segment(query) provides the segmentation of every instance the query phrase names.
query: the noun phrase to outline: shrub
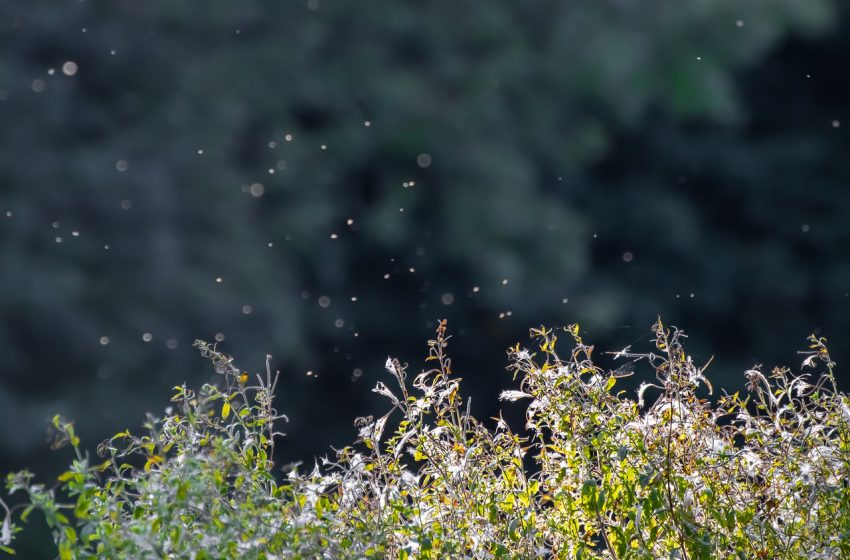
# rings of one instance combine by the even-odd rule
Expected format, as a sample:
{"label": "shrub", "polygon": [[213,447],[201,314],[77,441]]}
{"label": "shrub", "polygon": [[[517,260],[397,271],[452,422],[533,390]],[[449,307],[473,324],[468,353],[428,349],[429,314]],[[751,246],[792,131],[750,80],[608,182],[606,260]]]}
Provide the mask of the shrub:
{"label": "shrub", "polygon": [[647,353],[617,352],[615,358],[647,364],[655,371],[655,382],[642,384],[635,401],[614,389],[629,367],[609,372],[595,365],[576,324],[564,329],[574,346],[563,356],[556,351],[557,332],[546,328],[532,329],[533,348],[510,348],[510,368],[520,386],[501,395],[506,401],[528,399],[526,437],[514,433],[500,417],[492,430],[471,416],[460,394],[460,380],[452,376],[445,320],[440,323],[425,362],[435,366],[408,380],[407,366],[392,358],[385,365],[397,388],[379,382],[374,390],[387,398],[391,408],[381,418],[358,418],[359,440],[306,473],[288,465],[278,480],[271,460],[280,416],[271,403],[277,378],[269,371],[252,381],[224,354],[201,341],[195,344],[221,375],[221,384],[203,386],[198,392],[179,386],[163,418],[148,417],[142,437],[122,431],[98,447],[103,462],[94,465],[82,451],[72,423],[54,417],[55,445],[70,445],[77,456],[54,488],[34,483],[28,471],[8,475],[7,490],[26,494],[25,502],[7,510],[0,535],[5,552],[19,529],[12,516],[24,521],[33,509],[42,511],[53,533],[60,558],[518,558],[655,559],[850,558],[850,399],[836,389],[832,363],[823,338],[811,337],[803,368],[820,374],[794,374],[780,367],[765,375],[758,366],[746,372],[747,394],[724,394],[712,402],[698,394],[714,390],[682,346],[685,334],[658,321],[653,327],[655,349]]}

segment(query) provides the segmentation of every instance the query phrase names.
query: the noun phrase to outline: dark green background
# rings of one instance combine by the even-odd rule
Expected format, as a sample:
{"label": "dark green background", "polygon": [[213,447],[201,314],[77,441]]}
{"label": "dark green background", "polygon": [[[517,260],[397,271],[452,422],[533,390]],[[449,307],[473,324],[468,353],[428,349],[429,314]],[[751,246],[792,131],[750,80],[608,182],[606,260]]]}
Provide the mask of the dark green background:
{"label": "dark green background", "polygon": [[[744,369],[756,363],[797,365],[808,332],[828,335],[846,388],[850,327],[850,136],[850,11],[834,0],[652,0],[385,2],[0,0],[0,469],[31,467],[52,477],[58,468],[44,441],[47,419],[57,411],[75,419],[89,445],[164,408],[172,385],[209,380],[213,373],[190,347],[194,338],[214,339],[250,371],[260,371],[267,352],[281,371],[280,407],[291,419],[284,458],[305,459],[353,439],[352,417],[378,410],[372,388],[389,353],[419,369],[436,318],[449,318],[455,366],[479,416],[495,415],[497,391],[509,384],[504,351],[536,325],[578,322],[598,349],[649,348],[648,328],[658,314],[689,332],[697,361],[716,355],[711,371],[715,384],[737,389]],[[77,66],[73,76],[62,71],[68,60]]]}

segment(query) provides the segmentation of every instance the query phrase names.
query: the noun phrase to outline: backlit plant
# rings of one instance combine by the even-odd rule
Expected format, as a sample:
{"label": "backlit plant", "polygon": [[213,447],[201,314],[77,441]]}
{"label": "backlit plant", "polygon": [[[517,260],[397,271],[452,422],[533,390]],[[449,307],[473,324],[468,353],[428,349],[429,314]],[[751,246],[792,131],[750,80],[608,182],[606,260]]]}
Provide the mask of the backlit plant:
{"label": "backlit plant", "polygon": [[[6,489],[27,499],[6,510],[0,533],[0,549],[11,554],[14,535],[33,510],[40,510],[51,527],[60,559],[111,558],[352,558],[515,558],[656,559],[849,558],[850,546],[850,399],[836,388],[833,364],[823,338],[810,337],[801,375],[780,367],[766,374],[758,366],[746,372],[748,392],[718,395],[683,346],[684,333],[656,322],[652,352],[617,351],[615,357],[654,373],[653,381],[642,384],[635,400],[616,388],[619,377],[630,374],[630,366],[609,372],[596,365],[575,324],[561,330],[531,329],[532,347],[514,346],[508,353],[517,388],[502,393],[503,400],[527,402],[525,435],[515,434],[500,417],[490,427],[472,417],[446,353],[449,337],[443,320],[428,345],[428,369],[412,377],[399,360],[387,359],[392,388],[381,381],[373,390],[387,398],[390,408],[382,417],[357,418],[358,443],[335,452],[308,473],[290,465],[281,473],[272,460],[280,415],[272,405],[277,379],[269,370],[253,379],[216,348],[197,341],[201,355],[211,360],[222,381],[197,390],[178,386],[163,417],[148,416],[144,435],[121,432],[99,446],[97,462],[84,454],[71,422],[54,417],[55,444],[73,447],[75,458],[54,486],[37,485],[28,471],[8,475]],[[572,341],[566,353],[556,348],[559,333]]]}

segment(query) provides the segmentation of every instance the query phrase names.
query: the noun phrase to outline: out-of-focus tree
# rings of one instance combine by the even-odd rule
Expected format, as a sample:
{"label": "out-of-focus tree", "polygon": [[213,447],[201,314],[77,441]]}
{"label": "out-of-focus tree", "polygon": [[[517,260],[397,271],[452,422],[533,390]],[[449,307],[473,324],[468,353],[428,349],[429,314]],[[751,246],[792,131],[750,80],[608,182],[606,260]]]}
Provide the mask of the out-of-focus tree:
{"label": "out-of-focus tree", "polygon": [[[34,426],[57,410],[79,420],[83,434],[133,421],[156,400],[149,394],[194,375],[199,362],[188,347],[193,337],[224,338],[227,349],[258,366],[269,349],[292,371],[346,366],[335,384],[307,388],[301,374],[287,383],[308,391],[337,391],[358,363],[365,367],[390,350],[416,348],[427,321],[447,313],[469,331],[467,356],[498,329],[490,319],[510,310],[517,331],[552,317],[568,297],[570,318],[598,327],[646,319],[697,292],[694,322],[743,330],[759,318],[728,325],[746,285],[759,287],[788,314],[810,300],[811,290],[841,291],[849,274],[845,262],[809,285],[797,252],[828,251],[816,241],[846,239],[846,225],[819,230],[817,218],[843,207],[835,177],[847,177],[846,163],[830,162],[824,122],[788,140],[760,136],[749,111],[773,93],[760,90],[757,103],[739,95],[740,76],[789,36],[815,37],[837,21],[836,3],[828,0],[714,1],[442,2],[403,1],[373,4],[316,0],[302,2],[73,2],[0,0],[0,351],[0,423]],[[796,241],[800,223],[772,223],[808,189],[811,167],[821,165],[821,176],[811,192],[811,241]],[[43,446],[40,430],[4,431],[1,455],[18,458]],[[284,395],[282,406],[295,417],[309,408],[310,399]],[[352,404],[340,398],[341,416],[349,419]],[[86,410],[94,398],[111,406]],[[401,326],[423,330],[398,335]]]}

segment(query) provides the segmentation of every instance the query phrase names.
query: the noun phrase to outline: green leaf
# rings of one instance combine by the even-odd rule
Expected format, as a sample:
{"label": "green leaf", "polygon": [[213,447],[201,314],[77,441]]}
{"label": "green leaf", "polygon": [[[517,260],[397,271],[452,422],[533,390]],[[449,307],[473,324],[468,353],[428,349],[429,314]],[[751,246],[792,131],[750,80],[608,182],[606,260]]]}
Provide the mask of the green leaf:
{"label": "green leaf", "polygon": [[30,505],[24,509],[21,515],[21,521],[26,522],[27,522],[29,516],[32,512],[34,510],[34,506]]}
{"label": "green leaf", "polygon": [[71,471],[65,471],[56,478],[61,482],[65,482],[69,480],[75,476],[75,473]]}
{"label": "green leaf", "polygon": [[60,542],[58,547],[59,549],[59,556],[60,560],[74,560],[71,551],[71,544],[67,541]]}

